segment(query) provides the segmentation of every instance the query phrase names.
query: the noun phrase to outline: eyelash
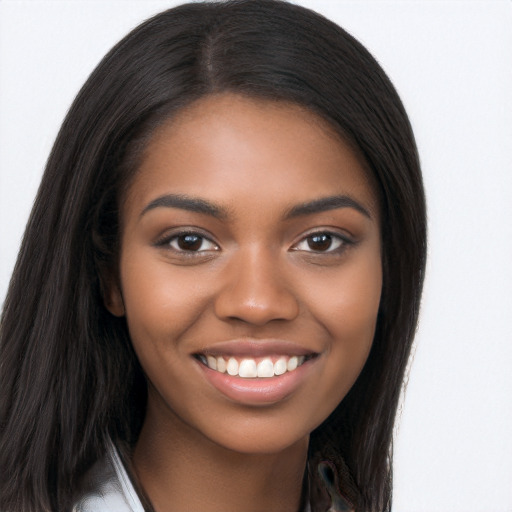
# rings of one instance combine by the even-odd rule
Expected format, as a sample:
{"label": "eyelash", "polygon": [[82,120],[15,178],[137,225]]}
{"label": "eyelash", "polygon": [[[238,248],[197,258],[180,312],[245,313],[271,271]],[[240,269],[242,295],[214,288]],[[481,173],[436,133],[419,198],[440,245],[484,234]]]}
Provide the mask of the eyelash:
{"label": "eyelash", "polygon": [[[166,236],[155,243],[156,246],[163,247],[188,257],[194,257],[206,252],[207,253],[220,250],[219,246],[203,233],[193,230],[186,230]],[[344,251],[349,245],[353,245],[354,242],[347,237],[328,230],[321,230],[312,232],[303,237],[296,243],[292,246],[291,250],[315,254],[338,254]],[[189,250],[179,246],[179,238],[183,239],[186,237],[194,237],[200,242],[199,249],[202,247],[205,242],[211,246],[207,249],[198,250],[193,249]],[[311,247],[310,242],[317,237],[319,243],[325,243],[329,244],[326,250],[316,250]],[[303,244],[307,244],[308,249],[299,247]]]}
{"label": "eyelash", "polygon": [[[354,242],[347,237],[328,230],[319,230],[308,234],[296,243],[291,250],[308,252],[314,254],[338,254],[344,251],[348,246],[353,244]],[[326,250],[314,250],[310,245],[310,241],[316,238],[322,239],[320,238],[324,237],[329,245]],[[301,249],[298,247],[302,244],[307,244],[310,250]],[[334,242],[334,247],[331,246]]]}
{"label": "eyelash", "polygon": [[[203,233],[193,230],[187,230],[165,236],[154,244],[158,247],[163,247],[179,254],[189,257],[193,257],[205,252],[219,251],[219,246]],[[178,244],[180,238],[183,239],[186,237],[196,237],[200,242],[200,247],[206,242],[211,244],[212,248],[200,250],[188,250],[178,246],[177,247],[173,246],[174,243]]]}

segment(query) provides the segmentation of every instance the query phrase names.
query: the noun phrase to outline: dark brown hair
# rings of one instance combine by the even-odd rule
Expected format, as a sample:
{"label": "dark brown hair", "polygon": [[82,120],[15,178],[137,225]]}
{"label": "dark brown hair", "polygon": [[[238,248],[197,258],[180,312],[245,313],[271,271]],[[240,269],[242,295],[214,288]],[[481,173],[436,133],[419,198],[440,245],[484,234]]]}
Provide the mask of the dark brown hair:
{"label": "dark brown hair", "polygon": [[69,510],[74,489],[83,473],[105,452],[108,436],[116,442],[135,443],[143,419],[146,393],[144,376],[132,348],[125,321],[109,314],[102,301],[102,276],[116,267],[119,232],[118,223],[119,198],[136,166],[136,158],[156,126],[179,109],[208,94],[229,91],[253,97],[292,102],[308,108],[327,120],[360,154],[373,178],[380,198],[384,282],[375,339],[366,366],[345,399],[311,437],[310,457],[341,459],[345,469],[338,468],[341,490],[352,498],[359,511],[389,511],[391,507],[392,437],[395,415],[417,321],[424,273],[426,248],[426,213],[420,168],[412,130],[401,102],[388,77],[364,47],[338,26],[310,10],[277,0],[239,0],[230,2],[189,4],[168,10],[141,24],[110,51],[87,81],[71,107],[52,150],[26,231],[3,311],[0,335],[0,510],[25,511]]}

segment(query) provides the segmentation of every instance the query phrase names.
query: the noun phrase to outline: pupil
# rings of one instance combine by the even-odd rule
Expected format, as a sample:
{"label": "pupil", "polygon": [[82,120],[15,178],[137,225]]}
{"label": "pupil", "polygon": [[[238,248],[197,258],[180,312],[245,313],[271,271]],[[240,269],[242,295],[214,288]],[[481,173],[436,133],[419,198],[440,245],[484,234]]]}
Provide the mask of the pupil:
{"label": "pupil", "polygon": [[312,250],[319,251],[324,251],[329,249],[331,245],[332,241],[332,237],[327,234],[321,234],[317,235],[314,235],[308,238],[308,245]]}
{"label": "pupil", "polygon": [[178,245],[180,249],[192,251],[198,250],[201,246],[202,242],[202,238],[197,235],[190,234],[188,235],[183,235],[178,238]]}

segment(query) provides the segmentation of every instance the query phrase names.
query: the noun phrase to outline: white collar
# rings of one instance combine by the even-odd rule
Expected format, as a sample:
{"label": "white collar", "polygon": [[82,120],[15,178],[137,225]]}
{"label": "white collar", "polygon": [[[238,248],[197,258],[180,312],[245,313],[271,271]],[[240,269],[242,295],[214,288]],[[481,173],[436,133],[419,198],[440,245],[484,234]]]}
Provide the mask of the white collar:
{"label": "white collar", "polygon": [[119,455],[113,443],[109,442],[108,452],[105,457],[94,464],[84,477],[83,490],[72,508],[72,512],[144,512],[144,509]]}

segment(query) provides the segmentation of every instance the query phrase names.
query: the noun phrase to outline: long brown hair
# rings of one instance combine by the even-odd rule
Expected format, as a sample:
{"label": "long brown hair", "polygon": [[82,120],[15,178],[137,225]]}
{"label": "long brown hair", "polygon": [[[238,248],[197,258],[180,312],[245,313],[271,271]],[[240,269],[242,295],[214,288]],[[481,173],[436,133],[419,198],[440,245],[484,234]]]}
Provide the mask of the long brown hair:
{"label": "long brown hair", "polygon": [[311,436],[310,457],[328,457],[329,452],[343,462],[343,471],[338,466],[340,485],[362,512],[391,510],[393,424],[418,315],[424,272],[426,248],[426,213],[420,168],[414,138],[405,110],[389,79],[365,48],[341,28],[312,11],[277,0],[238,0],[228,2],[187,4],[164,12],[140,25],[112,49],[93,72],[72,105],[53,147],[26,231],[4,307],[0,335],[0,510],[25,511],[69,510],[74,490],[83,473],[105,452],[107,441],[135,443],[142,423],[146,397],[145,379],[131,345],[125,321],[109,315],[102,302],[102,274],[115,268],[118,252],[118,212],[120,195],[137,166],[137,157],[156,126],[182,107],[207,94],[224,91],[301,104],[326,119],[362,157],[375,182],[380,200],[384,284],[376,333],[371,353],[359,379],[334,412]]}

